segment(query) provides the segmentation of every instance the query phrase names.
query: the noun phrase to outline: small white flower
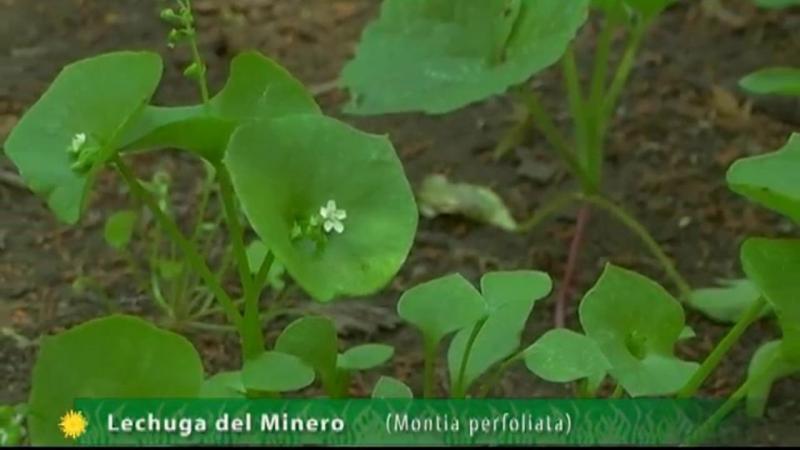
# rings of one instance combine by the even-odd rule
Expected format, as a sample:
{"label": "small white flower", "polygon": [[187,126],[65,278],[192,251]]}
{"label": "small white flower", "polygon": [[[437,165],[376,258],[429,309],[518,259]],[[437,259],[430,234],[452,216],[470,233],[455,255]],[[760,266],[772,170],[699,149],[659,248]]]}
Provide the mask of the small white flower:
{"label": "small white flower", "polygon": [[338,209],[335,200],[329,200],[326,205],[320,208],[320,215],[323,220],[323,228],[326,233],[330,233],[332,230],[340,234],[344,231],[344,226],[343,222],[347,217],[347,212],[343,209]]}
{"label": "small white flower", "polygon": [[75,154],[79,153],[82,148],[85,144],[87,140],[87,137],[85,133],[77,133],[72,139],[71,144],[69,148],[70,152]]}

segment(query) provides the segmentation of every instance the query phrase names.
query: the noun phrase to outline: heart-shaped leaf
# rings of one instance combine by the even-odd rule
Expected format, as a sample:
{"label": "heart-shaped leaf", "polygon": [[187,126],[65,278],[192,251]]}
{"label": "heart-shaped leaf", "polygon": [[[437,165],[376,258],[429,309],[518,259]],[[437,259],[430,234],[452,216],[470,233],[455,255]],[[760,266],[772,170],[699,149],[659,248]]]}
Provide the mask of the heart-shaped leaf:
{"label": "heart-shaped leaf", "polygon": [[580,320],[586,335],[596,342],[611,365],[610,373],[631,396],[654,396],[674,393],[684,385],[699,366],[695,363],[683,361],[674,356],[674,346],[684,329],[684,314],[679,302],[658,284],[639,274],[608,264],[599,280],[583,299],[579,309]]}
{"label": "heart-shaped leaf", "polygon": [[372,398],[377,399],[409,399],[413,398],[413,394],[410,388],[401,381],[391,377],[383,376],[377,381],[372,393]]}
{"label": "heart-shaped leaf", "polygon": [[231,63],[230,76],[223,89],[212,99],[208,108],[201,105],[182,107],[148,107],[131,131],[125,135],[126,150],[133,151],[143,149],[171,147],[193,151],[211,161],[219,161],[234,130],[241,124],[250,120],[279,117],[297,114],[319,114],[320,110],[313,98],[299,81],[277,63],[257,52],[245,52],[235,57]]}
{"label": "heart-shaped leaf", "polygon": [[758,287],[777,314],[783,333],[784,348],[783,353],[788,358],[800,361],[800,283],[798,283],[798,274],[800,274],[800,240],[752,238],[745,241],[741,250],[741,259],[744,270],[747,275]]}
{"label": "heart-shaped leaf", "polygon": [[202,398],[245,398],[246,390],[242,381],[242,375],[240,371],[233,371],[231,372],[222,372],[215,375],[204,381],[198,396]]}
{"label": "heart-shaped leaf", "polygon": [[524,357],[527,368],[539,377],[547,381],[558,383],[565,383],[587,378],[590,392],[594,392],[601,384],[611,366],[595,341],[582,334],[566,329],[555,329],[547,332],[533,344],[525,350]]}
{"label": "heart-shaped leaf", "polygon": [[508,231],[513,231],[517,229],[517,224],[504,202],[496,193],[486,187],[464,183],[452,183],[444,175],[433,175],[425,178],[417,193],[421,214],[429,219],[442,214],[454,215],[459,214],[478,222],[493,225]]}
{"label": "heart-shaped leaf", "polygon": [[337,363],[338,368],[351,371],[366,370],[374,368],[383,364],[389,360],[394,355],[394,348],[388,345],[378,344],[364,344],[349,349],[338,356]]}
{"label": "heart-shaped leaf", "polygon": [[[722,287],[699,289],[694,291],[687,301],[690,305],[712,319],[720,322],[733,324],[739,320],[744,312],[748,310],[761,297],[761,293],[752,281],[745,279],[738,280],[718,280]],[[762,313],[762,317],[771,311],[766,310]]]}
{"label": "heart-shaped leaf", "polygon": [[104,229],[104,239],[110,246],[118,250],[125,248],[130,242],[138,217],[137,212],[130,210],[124,210],[112,214],[106,221]]}
{"label": "heart-shaped leaf", "polygon": [[800,362],[787,360],[784,356],[782,350],[784,346],[782,341],[772,341],[761,346],[752,357],[748,371],[748,387],[746,406],[748,415],[752,417],[762,417],[773,385],[777,380],[800,372]]}
{"label": "heart-shaped leaf", "polygon": [[353,98],[346,111],[358,114],[378,114],[398,112],[423,111],[432,114],[445,113],[504,92],[510,87],[522,83],[559,60],[588,16],[588,0],[539,0],[535,1],[499,0],[388,0],[383,3],[380,17],[365,29],[354,60],[349,63],[342,74],[343,83],[351,92]]}
{"label": "heart-shaped leaf", "polygon": [[384,137],[365,134],[333,119],[318,115],[297,115],[278,119],[253,122],[238,129],[231,140],[225,160],[243,208],[253,227],[295,281],[317,300],[328,301],[343,295],[369,295],[385,286],[402,266],[412,245],[418,219],[414,197],[399,160],[390,142]]}
{"label": "heart-shaped leaf", "polygon": [[764,206],[787,216],[796,222],[800,222],[800,182],[796,176],[800,171],[800,134],[793,134],[786,145],[777,151],[767,154],[739,160],[732,165],[727,174],[727,183],[732,190]]}
{"label": "heart-shaped leaf", "polygon": [[447,335],[473,324],[487,315],[487,303],[471,283],[458,274],[453,274],[423,283],[408,290],[401,297],[398,303],[397,310],[400,317],[417,327],[422,333],[428,345],[432,346],[436,345]]}
{"label": "heart-shaped leaf", "polygon": [[249,391],[273,393],[300,390],[310,385],[314,380],[314,370],[296,356],[276,351],[265,351],[255,358],[245,361],[241,376],[243,386]]}
{"label": "heart-shaped leaf", "polygon": [[788,67],[773,67],[760,70],[745,77],[740,81],[740,87],[755,94],[770,95],[800,96],[800,69]]}
{"label": "heart-shaped leaf", "polygon": [[[72,224],[78,222],[86,200],[86,196],[96,171],[119,147],[122,135],[149,101],[158,86],[162,72],[161,58],[153,52],[116,52],[87,59],[66,66],[43,95],[24,115],[5,142],[5,152],[18,168],[27,185],[35,192],[45,198],[52,211],[64,222]],[[79,155],[87,156],[80,171],[73,168]]]}
{"label": "heart-shaped leaf", "polygon": [[[545,273],[533,271],[508,271],[487,273],[481,279],[482,294],[488,305],[490,313],[485,322],[480,322],[472,327],[463,329],[457,333],[450,345],[448,353],[448,362],[451,384],[466,390],[479,377],[495,364],[503,360],[519,348],[521,335],[536,301],[546,296],[552,288],[551,278]],[[477,330],[463,374],[463,380],[459,380],[468,344],[471,336]]]}
{"label": "heart-shaped leaf", "polygon": [[199,355],[188,340],[174,333],[159,329],[139,318],[127,316],[111,316],[87,322],[54,336],[44,338],[33,371],[31,392],[29,402],[30,409],[29,424],[31,440],[34,445],[66,445],[68,442],[58,428],[59,418],[72,407],[75,398],[172,398],[195,397],[200,390],[203,380],[203,367]]}
{"label": "heart-shaped leaf", "polygon": [[276,350],[298,357],[317,372],[326,390],[330,389],[335,380],[338,350],[338,338],[335,325],[330,319],[320,316],[310,316],[298,319],[287,326],[278,338],[275,345]]}

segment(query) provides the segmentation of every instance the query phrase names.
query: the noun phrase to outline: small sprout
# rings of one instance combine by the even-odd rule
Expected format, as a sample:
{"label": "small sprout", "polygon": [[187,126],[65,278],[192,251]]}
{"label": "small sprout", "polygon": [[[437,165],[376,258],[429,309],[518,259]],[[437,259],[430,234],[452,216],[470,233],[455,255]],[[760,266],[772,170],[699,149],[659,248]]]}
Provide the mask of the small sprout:
{"label": "small sprout", "polygon": [[347,218],[347,212],[343,209],[338,209],[335,200],[329,200],[326,205],[320,208],[320,215],[323,220],[323,228],[326,233],[333,231],[339,234],[343,233],[344,229],[343,221]]}

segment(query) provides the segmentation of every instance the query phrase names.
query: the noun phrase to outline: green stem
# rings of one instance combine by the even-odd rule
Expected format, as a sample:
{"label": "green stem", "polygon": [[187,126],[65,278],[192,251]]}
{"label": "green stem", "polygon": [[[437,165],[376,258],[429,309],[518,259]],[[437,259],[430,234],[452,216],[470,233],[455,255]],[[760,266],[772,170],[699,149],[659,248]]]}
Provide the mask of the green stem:
{"label": "green stem", "polygon": [[567,90],[570,109],[572,115],[575,128],[576,144],[579,154],[583,153],[588,141],[587,116],[586,106],[584,102],[583,95],[577,65],[574,46],[570,45],[562,60],[563,73],[565,84]]}
{"label": "green stem", "polygon": [[716,411],[687,438],[686,444],[691,445],[696,445],[706,438],[709,433],[725,418],[748,393],[750,388],[754,381],[769,373],[769,370],[766,370],[756,378],[749,377]]}
{"label": "green stem", "polygon": [[659,262],[664,270],[679,290],[681,299],[685,301],[690,296],[692,291],[690,286],[679,273],[671,260],[661,248],[659,244],[642,224],[620,206],[601,196],[596,195],[582,197],[584,201],[599,207],[615,216],[619,221],[637,235]]}
{"label": "green stem", "polygon": [[[192,24],[188,27],[189,39],[193,62],[199,69],[199,75],[197,78],[201,96],[203,103],[208,107],[210,100],[209,91],[207,81],[207,71],[206,66],[198,48],[197,33],[194,23],[194,18],[192,15]],[[185,0],[185,6],[190,12],[192,8],[191,0]]]}
{"label": "green stem", "polygon": [[217,172],[221,196],[233,252],[236,261],[245,301],[242,336],[243,343],[244,357],[249,358],[256,357],[264,350],[265,346],[261,323],[258,317],[259,301],[259,293],[252,275],[244,243],[244,231],[240,220],[233,187],[230,177],[225,167],[219,166]]}
{"label": "green stem", "polygon": [[535,124],[548,142],[567,165],[571,172],[588,188],[591,184],[590,180],[576,158],[567,139],[565,138],[543,106],[540,99],[535,91],[528,89],[522,91],[522,96],[534,121]]}
{"label": "green stem", "polygon": [[624,394],[624,389],[621,384],[617,383],[614,390],[610,396],[611,399],[621,399]]}
{"label": "green stem", "polygon": [[464,385],[464,379],[471,352],[478,335],[486,322],[485,318],[476,323],[471,332],[464,350],[463,357],[460,366],[455,386],[453,388],[453,398],[464,398],[466,393],[466,388]]}
{"label": "green stem", "polygon": [[696,394],[703,383],[717,366],[732,347],[741,337],[751,324],[757,320],[765,307],[767,306],[767,302],[762,296],[748,308],[742,315],[736,323],[716,346],[687,383],[677,394],[677,398],[689,398]]}
{"label": "green stem", "polygon": [[603,108],[598,128],[600,131],[599,139],[604,139],[608,121],[610,121],[613,116],[623,90],[626,85],[634,66],[638,52],[646,32],[648,23],[643,21],[637,23],[632,31],[621,60],[611,84],[603,101]]}
{"label": "green stem", "polygon": [[255,277],[255,281],[254,283],[256,291],[260,294],[260,293],[266,285],[268,281],[268,276],[274,262],[275,258],[273,252],[268,252],[263,261],[260,268]]}
{"label": "green stem", "polygon": [[159,208],[157,203],[150,193],[144,188],[136,177],[119,155],[114,155],[112,162],[127,184],[133,195],[139,198],[148,208],[173,241],[177,244],[189,262],[200,275],[208,287],[212,291],[231,322],[238,328],[241,324],[242,317],[230,298],[196,249],[193,243],[188,240],[179,229],[176,223]]}
{"label": "green stem", "polygon": [[538,208],[533,216],[518,226],[518,231],[523,232],[529,232],[540,224],[554,215],[563,211],[582,198],[582,193],[574,193],[559,194]]}
{"label": "green stem", "polygon": [[437,350],[437,346],[435,342],[431,342],[428,338],[425,338],[424,349],[424,377],[423,394],[424,398],[431,398],[434,390],[435,378],[434,368],[435,364]]}
{"label": "green stem", "polygon": [[522,349],[517,352],[502,362],[490,377],[479,390],[477,394],[477,398],[485,398],[498,383],[502,376],[508,368],[522,358],[525,349]]}
{"label": "green stem", "polygon": [[593,178],[595,186],[599,186],[602,178],[602,168],[603,164],[605,127],[607,122],[604,107],[604,97],[608,75],[608,69],[615,27],[611,21],[606,20],[599,36],[595,54],[588,111],[587,126],[589,137],[585,155],[586,170]]}

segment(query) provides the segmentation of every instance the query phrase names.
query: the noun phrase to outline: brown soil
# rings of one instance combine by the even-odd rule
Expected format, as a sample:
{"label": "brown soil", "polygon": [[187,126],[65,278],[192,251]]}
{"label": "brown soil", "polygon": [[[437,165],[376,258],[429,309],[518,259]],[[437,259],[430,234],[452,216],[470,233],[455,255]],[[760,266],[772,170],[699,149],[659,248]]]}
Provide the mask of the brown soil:
{"label": "brown soil", "polygon": [[[736,88],[737,79],[759,67],[800,61],[799,12],[779,13],[758,11],[745,0],[728,1],[725,12],[705,10],[699,1],[685,1],[668,12],[651,32],[609,140],[605,190],[648,226],[693,286],[706,286],[718,278],[739,276],[738,245],[746,235],[788,235],[797,231],[791,224],[727,191],[724,172],[733,159],[778,148],[800,124],[800,106],[796,102],[750,100]],[[511,108],[507,99],[497,98],[446,116],[400,115],[367,119],[342,116],[343,92],[321,89],[335,78],[351,54],[362,29],[377,11],[377,2],[366,0],[234,0],[225,2],[196,0],[202,35],[201,46],[211,68],[211,84],[218,88],[226,76],[228,61],[241,50],[256,48],[281,62],[301,80],[322,90],[319,100],[329,112],[366,130],[390,135],[415,186],[430,173],[446,173],[453,179],[492,186],[507,202],[518,219],[527,217],[547,198],[574,186],[538,136],[499,163],[491,160],[491,149],[509,123]],[[79,274],[89,274],[104,284],[125,311],[147,315],[153,311],[146,296],[132,288],[126,264],[102,242],[103,218],[126,205],[127,196],[111,173],[97,185],[92,208],[77,228],[60,225],[37,197],[15,184],[13,165],[0,155],[0,326],[14,330],[22,339],[0,336],[0,404],[26,400],[38,337],[108,313],[96,295],[76,295],[70,285]],[[195,102],[195,87],[179,75],[189,55],[165,48],[165,28],[158,19],[159,0],[0,0],[0,140],[66,63],[114,49],[155,49],[168,60],[168,72],[156,100],[164,104]],[[393,308],[401,291],[415,284],[456,270],[474,281],[488,269],[536,268],[561,278],[574,225],[575,211],[544,224],[528,235],[517,235],[454,218],[422,220],[413,252],[392,286],[369,301],[343,301],[320,310],[335,316],[346,342],[370,340],[393,343],[398,350],[391,373],[417,386],[421,359],[417,334],[397,321]],[[570,324],[577,327],[574,305],[608,260],[643,273],[673,288],[655,261],[627,230],[598,210],[591,219],[569,312]],[[752,435],[754,443],[800,443],[792,428],[799,424],[797,379],[778,383],[768,410],[769,420]],[[726,395],[741,382],[750,357],[758,345],[778,335],[774,323],[766,319],[749,329],[742,342],[706,384],[706,395]],[[168,163],[179,182],[176,199],[190,214],[199,166],[184,156],[160,154],[137,159],[137,167],[144,172],[160,160]],[[218,334],[192,334],[210,372],[239,366],[236,339]],[[496,395],[520,397],[569,395],[562,387],[543,384],[520,369],[511,372]],[[689,321],[699,336],[680,347],[685,356],[701,360],[727,329],[690,312]],[[547,102],[561,119],[567,117],[558,73],[554,69],[538,78]],[[551,300],[538,304],[525,337],[531,340],[552,324]],[[354,385],[353,395],[365,394],[377,374],[369,374]],[[588,26],[580,42],[589,51],[593,36]],[[282,325],[276,322],[269,331],[272,336]],[[301,305],[310,305],[294,290]]]}

